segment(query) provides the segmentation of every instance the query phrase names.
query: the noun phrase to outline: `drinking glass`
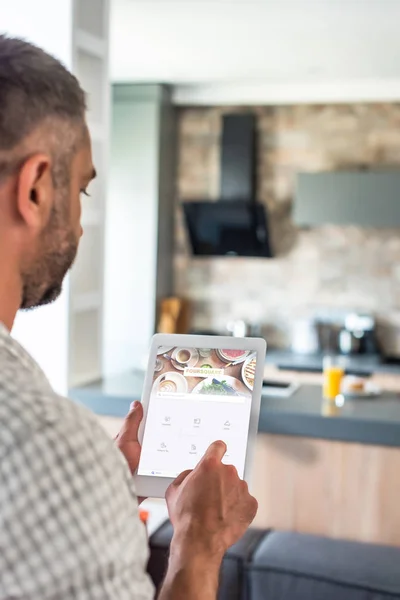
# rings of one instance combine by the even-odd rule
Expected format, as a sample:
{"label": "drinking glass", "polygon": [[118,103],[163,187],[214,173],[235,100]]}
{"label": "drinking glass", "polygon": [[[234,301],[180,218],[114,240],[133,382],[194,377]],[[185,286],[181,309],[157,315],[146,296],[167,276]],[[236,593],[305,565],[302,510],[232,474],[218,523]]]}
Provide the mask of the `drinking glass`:
{"label": "drinking glass", "polygon": [[323,395],[324,399],[332,401],[341,393],[341,385],[345,372],[343,357],[335,356],[325,356],[323,363]]}

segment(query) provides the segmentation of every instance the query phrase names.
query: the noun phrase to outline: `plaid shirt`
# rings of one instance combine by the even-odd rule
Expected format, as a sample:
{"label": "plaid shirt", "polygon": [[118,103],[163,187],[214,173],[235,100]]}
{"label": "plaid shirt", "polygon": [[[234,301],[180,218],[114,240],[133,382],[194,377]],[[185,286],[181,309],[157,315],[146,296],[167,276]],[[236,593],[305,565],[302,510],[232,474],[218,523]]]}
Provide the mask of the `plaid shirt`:
{"label": "plaid shirt", "polygon": [[56,600],[73,598],[79,600],[148,600],[154,596],[153,587],[145,571],[148,554],[145,530],[138,517],[137,501],[131,475],[125,460],[104,431],[94,415],[70,401],[55,394],[38,366],[0,324],[0,600]]}

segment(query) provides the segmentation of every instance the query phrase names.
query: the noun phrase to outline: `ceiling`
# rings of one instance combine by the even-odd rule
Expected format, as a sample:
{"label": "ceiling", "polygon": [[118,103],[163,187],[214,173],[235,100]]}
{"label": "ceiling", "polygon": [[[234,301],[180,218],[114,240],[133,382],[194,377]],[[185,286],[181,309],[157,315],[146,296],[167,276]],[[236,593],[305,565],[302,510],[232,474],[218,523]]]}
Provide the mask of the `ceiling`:
{"label": "ceiling", "polygon": [[292,86],[355,86],[380,87],[382,83],[400,88],[400,0],[155,0],[112,0],[111,37],[111,76],[114,81],[135,82],[161,82],[173,84],[182,91],[208,89],[217,86],[226,90],[245,86],[249,88]]}

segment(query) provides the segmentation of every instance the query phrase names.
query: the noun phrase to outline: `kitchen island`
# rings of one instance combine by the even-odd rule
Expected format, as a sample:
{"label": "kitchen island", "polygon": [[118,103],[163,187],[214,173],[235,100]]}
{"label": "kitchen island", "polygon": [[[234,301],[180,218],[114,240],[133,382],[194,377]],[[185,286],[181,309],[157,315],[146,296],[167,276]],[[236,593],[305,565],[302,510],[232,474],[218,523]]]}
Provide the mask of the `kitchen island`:
{"label": "kitchen island", "polygon": [[[357,374],[361,376],[368,376],[381,374],[392,375],[400,375],[400,358],[393,357],[389,358],[378,354],[360,354],[356,355],[342,356],[345,368],[350,373]],[[268,349],[266,360],[266,364],[275,366],[284,371],[290,371],[310,373],[322,373],[324,354],[320,352],[315,354],[297,354],[289,350]]]}
{"label": "kitchen island", "polygon": [[[261,406],[259,426],[259,433],[297,436],[375,445],[400,447],[400,393],[385,391],[377,398],[369,399],[346,400],[342,406],[324,403],[321,396],[321,386],[304,383],[288,398],[276,396],[263,396]],[[115,377],[70,390],[70,397],[88,407],[95,413],[107,418],[111,425],[113,418],[120,419],[127,414],[131,401],[140,399],[144,381],[144,373],[140,371],[133,371]],[[269,370],[268,374],[271,379],[289,379],[298,378],[299,374],[282,374]],[[316,381],[320,380],[321,376],[313,376]]]}
{"label": "kitchen island", "polygon": [[[295,378],[303,383],[291,397],[263,396],[262,401],[252,483],[252,489],[260,504],[255,525],[358,540],[400,545],[400,511],[397,506],[400,492],[400,396],[398,392],[383,391],[381,397],[370,399],[346,400],[342,406],[324,403],[321,396],[321,375],[279,371],[271,365],[266,368],[267,377],[281,380]],[[132,401],[140,398],[145,374],[137,371],[69,391],[70,396],[95,412],[110,435],[115,435]],[[378,374],[381,383],[385,384],[383,377],[390,377],[383,389],[393,383],[400,389],[400,377],[395,374]]]}

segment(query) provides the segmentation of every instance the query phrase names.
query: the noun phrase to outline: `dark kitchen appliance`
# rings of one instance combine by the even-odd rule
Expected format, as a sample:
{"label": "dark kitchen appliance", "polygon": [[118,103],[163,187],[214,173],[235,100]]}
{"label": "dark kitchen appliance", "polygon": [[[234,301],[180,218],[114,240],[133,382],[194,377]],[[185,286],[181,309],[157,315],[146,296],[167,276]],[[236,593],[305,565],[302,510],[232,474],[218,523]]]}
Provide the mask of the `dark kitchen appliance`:
{"label": "dark kitchen appliance", "polygon": [[339,334],[339,338],[338,342],[340,353],[343,355],[352,355],[360,353],[361,342],[360,338],[356,336],[354,332],[350,331],[343,327]]}
{"label": "dark kitchen appliance", "polygon": [[266,215],[263,207],[259,204],[234,201],[216,202],[191,202],[184,205],[185,215],[193,252],[194,255],[213,256],[258,256],[271,257],[271,251],[268,236]]}
{"label": "dark kitchen appliance", "polygon": [[235,256],[272,257],[268,225],[268,217],[265,207],[255,200],[256,174],[256,126],[255,115],[250,113],[226,114],[223,118],[221,158],[221,186],[220,199],[216,201],[208,201],[200,200],[183,202],[183,208],[193,254],[199,256]]}
{"label": "dark kitchen appliance", "polygon": [[379,349],[376,337],[376,325],[373,316],[365,314],[350,313],[345,320],[345,326],[339,334],[339,349],[342,354],[347,355],[355,355],[360,354],[375,355],[379,354]]}

